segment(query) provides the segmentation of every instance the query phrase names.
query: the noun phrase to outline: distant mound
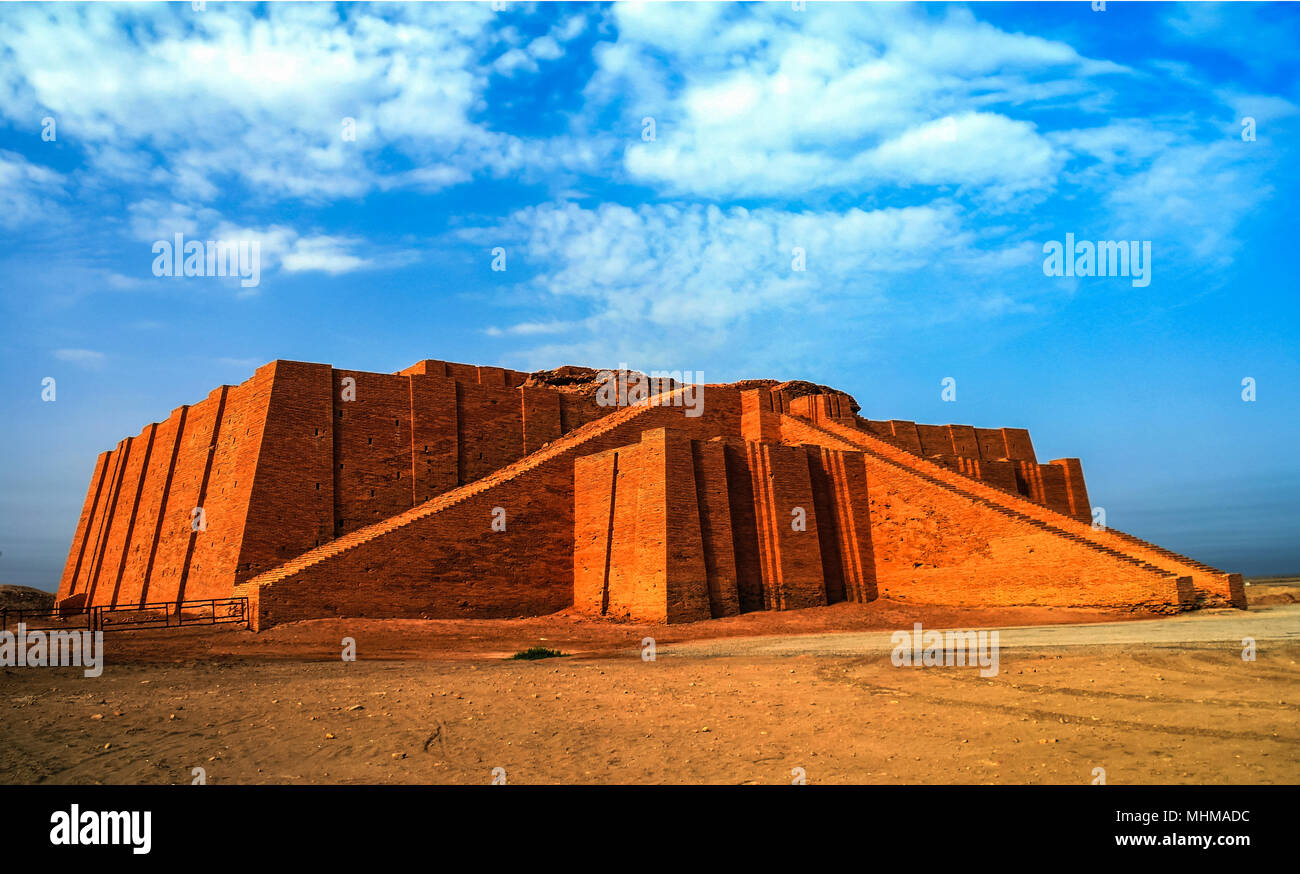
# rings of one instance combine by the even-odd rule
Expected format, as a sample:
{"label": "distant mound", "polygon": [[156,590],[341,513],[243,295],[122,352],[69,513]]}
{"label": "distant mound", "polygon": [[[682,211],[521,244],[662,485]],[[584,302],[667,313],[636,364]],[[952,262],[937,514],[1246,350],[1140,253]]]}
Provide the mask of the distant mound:
{"label": "distant mound", "polygon": [[0,584],[0,609],[52,609],[54,604],[54,593],[25,586]]}
{"label": "distant mound", "polygon": [[1256,583],[1246,589],[1248,603],[1252,606],[1261,606],[1300,603],[1300,587],[1293,585],[1261,585]]}

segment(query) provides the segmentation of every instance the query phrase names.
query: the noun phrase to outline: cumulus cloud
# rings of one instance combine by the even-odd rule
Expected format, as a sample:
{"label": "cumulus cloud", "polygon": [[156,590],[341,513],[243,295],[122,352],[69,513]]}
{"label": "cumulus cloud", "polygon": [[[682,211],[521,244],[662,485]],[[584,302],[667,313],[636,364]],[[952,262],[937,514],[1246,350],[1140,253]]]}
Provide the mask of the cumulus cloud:
{"label": "cumulus cloud", "polygon": [[[586,351],[602,361],[625,351],[628,333],[654,339],[640,343],[642,356],[662,355],[670,348],[700,347],[754,321],[777,325],[783,318],[839,312],[860,320],[895,315],[909,322],[946,321],[1025,306],[1016,296],[1022,284],[998,275],[1011,269],[1028,281],[1034,278],[1035,249],[986,241],[964,224],[960,209],[949,201],[924,206],[873,210],[804,211],[677,204],[583,207],[573,203],[550,203],[517,211],[498,226],[463,232],[464,237],[478,244],[506,244],[518,253],[512,263],[533,274],[527,283],[542,307],[571,309],[577,316],[570,319],[531,319],[489,331],[491,336],[538,337],[563,331],[587,339]],[[535,361],[559,360],[561,347],[546,344],[533,350]],[[945,264],[942,274],[932,270],[934,264]]]}
{"label": "cumulus cloud", "polygon": [[[410,183],[427,191],[462,183],[480,174],[499,175],[516,171],[523,159],[544,160],[551,153],[541,148],[521,148],[517,136],[494,130],[479,117],[492,66],[486,59],[502,39],[488,4],[436,4],[341,8],[310,4],[273,4],[260,9],[238,3],[196,12],[186,4],[147,6],[85,4],[19,8],[0,18],[0,46],[7,58],[0,72],[0,115],[22,126],[47,114],[58,120],[60,134],[83,146],[94,173],[130,185],[162,187],[168,196],[211,203],[235,182],[262,199],[286,198],[325,202]],[[525,66],[562,57],[563,27],[557,35],[545,34],[517,50]]]}
{"label": "cumulus cloud", "polygon": [[[594,101],[628,97],[627,129],[640,131],[639,118],[656,119],[655,140],[629,142],[624,165],[632,176],[682,195],[783,197],[816,190],[865,192],[902,185],[966,186],[1002,199],[1029,189],[1051,189],[1062,158],[1031,122],[1006,114],[1087,90],[1086,78],[1127,72],[1117,64],[1085,58],[1067,44],[1000,30],[959,9],[938,17],[890,5],[818,6],[797,13],[773,3],[750,8],[698,3],[687,12],[657,4],[616,6],[617,39],[597,48],[598,69],[587,92]],[[653,62],[662,53],[674,58],[669,66]]]}
{"label": "cumulus cloud", "polygon": [[[525,243],[546,301],[585,301],[587,312],[537,312],[491,330],[516,336],[581,333],[631,306],[654,325],[676,312],[721,330],[756,311],[775,312],[846,295],[865,305],[918,264],[943,264],[956,274],[1015,269],[1035,234],[1055,232],[1054,215],[1069,212],[1073,230],[1169,237],[1187,258],[1222,266],[1250,202],[1268,191],[1263,150],[1245,154],[1224,136],[1250,111],[1270,136],[1297,116],[1294,100],[1256,90],[1191,83],[1168,61],[1138,71],[1080,53],[1067,42],[995,27],[965,8],[867,4],[645,4],[621,3],[597,12],[560,11],[540,21],[494,13],[485,3],[349,8],[301,4],[220,7],[28,6],[0,19],[0,113],[17,125],[50,113],[84,157],[84,171],[56,172],[13,152],[0,152],[0,223],[40,220],[79,195],[101,195],[111,223],[127,202],[126,229],[137,242],[186,237],[258,239],[266,273],[339,275],[415,261],[418,242],[384,243],[383,234],[309,212],[373,194],[434,195],[493,179],[472,195],[457,192],[451,225],[464,218]],[[1144,118],[1116,109],[1116,95],[1135,82],[1157,90],[1179,81],[1217,114],[1198,124],[1189,103]],[[520,77],[553,72],[569,89],[546,119],[522,118]],[[965,311],[1007,311],[1026,305],[1024,293],[1014,289],[961,300]],[[105,284],[129,290],[148,282],[120,264]],[[795,245],[808,251],[807,275],[782,270]],[[1208,19],[1196,13],[1169,26],[1206,29]],[[655,138],[640,138],[645,116],[655,119]]]}

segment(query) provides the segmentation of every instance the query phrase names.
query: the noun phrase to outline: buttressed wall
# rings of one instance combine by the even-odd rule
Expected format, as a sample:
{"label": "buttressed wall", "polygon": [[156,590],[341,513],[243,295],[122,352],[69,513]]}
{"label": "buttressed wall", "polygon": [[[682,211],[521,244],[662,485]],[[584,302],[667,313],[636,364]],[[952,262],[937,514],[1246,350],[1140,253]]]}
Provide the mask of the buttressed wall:
{"label": "buttressed wall", "polygon": [[99,456],[59,589],[60,602],[106,605],[154,603],[230,596],[234,586],[342,535],[390,517],[513,462],[607,411],[585,397],[522,385],[527,373],[425,360],[396,375],[340,370],[322,364],[276,361],[263,366],[244,384],[218,387],[202,402],[177,408],[165,422],[153,424]]}
{"label": "buttressed wall", "polygon": [[576,608],[593,613],[661,622],[694,621],[752,611],[818,606],[847,599],[862,601],[875,599],[866,476],[862,453],[818,447],[759,443],[728,437],[697,441],[674,429],[643,430],[639,443],[580,458],[575,461],[574,598]]}
{"label": "buttressed wall", "polygon": [[533,615],[572,607],[592,614],[671,622],[887,597],[930,603],[988,605],[1046,604],[1172,610],[1245,601],[1239,577],[1110,529],[1094,529],[1082,466],[1076,457],[1039,463],[1027,430],[862,419],[849,395],[803,383],[707,385],[699,416],[679,388],[638,407],[601,407],[595,395],[514,371],[427,360],[394,375],[336,369],[324,364],[278,361],[121,441],[96,461],[57,597],[61,605],[129,605],[247,595],[258,625],[324,616],[493,617]]}

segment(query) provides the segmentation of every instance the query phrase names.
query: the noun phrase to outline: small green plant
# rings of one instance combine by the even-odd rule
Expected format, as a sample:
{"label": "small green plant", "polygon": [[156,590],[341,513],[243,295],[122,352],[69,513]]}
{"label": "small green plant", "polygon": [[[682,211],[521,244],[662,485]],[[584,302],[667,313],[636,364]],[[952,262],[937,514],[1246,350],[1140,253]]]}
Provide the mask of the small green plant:
{"label": "small green plant", "polygon": [[534,646],[516,653],[510,658],[516,660],[532,660],[564,656],[564,652],[540,646]]}

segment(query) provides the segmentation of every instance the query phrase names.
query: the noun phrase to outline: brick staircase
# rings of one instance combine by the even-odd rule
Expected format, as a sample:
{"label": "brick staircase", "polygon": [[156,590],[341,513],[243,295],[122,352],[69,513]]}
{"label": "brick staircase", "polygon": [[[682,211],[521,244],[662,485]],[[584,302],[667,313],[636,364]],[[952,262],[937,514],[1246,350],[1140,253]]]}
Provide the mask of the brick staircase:
{"label": "brick staircase", "polygon": [[[1114,528],[1104,529],[1129,544],[1143,550],[1151,552],[1182,567],[1196,570],[1205,574],[1229,576],[1227,572],[1191,558],[1174,552]],[[924,458],[902,442],[888,435],[881,435],[870,431],[867,427],[866,420],[859,416],[856,420],[858,430],[879,441],[887,444],[916,458]],[[1024,496],[991,483],[982,484],[1023,500]],[[964,472],[956,471],[969,479],[980,482]],[[1056,511],[1051,511],[1059,516],[1064,516]],[[1041,508],[1036,502],[1030,502]]]}
{"label": "brick staircase", "polygon": [[827,420],[814,423],[803,417],[783,414],[816,431],[893,466],[1011,518],[1109,556],[1116,560],[1170,578],[1191,577],[1195,606],[1246,606],[1240,575],[1231,574],[1114,529],[1098,529],[1021,496],[982,482],[918,456],[894,441],[884,439],[863,429]]}
{"label": "brick staircase", "polygon": [[[246,581],[236,586],[236,594],[240,595],[269,586],[340,554],[374,540],[414,522],[445,510],[519,476],[588,441],[607,433],[663,403],[647,403],[621,409],[579,427],[527,456],[480,479],[455,488],[399,514],[350,532]],[[682,390],[678,389],[664,394],[657,399],[668,398]]]}
{"label": "brick staircase", "polygon": [[[782,418],[812,431],[820,441],[832,447],[860,451],[875,459],[1029,526],[1060,537],[1171,582],[1190,576],[1192,583],[1191,597],[1197,606],[1246,605],[1240,578],[1113,529],[1097,530],[1066,515],[927,460],[891,441],[841,421],[813,421],[783,412]],[[256,598],[260,591],[312,567],[456,505],[517,478],[661,406],[682,389],[676,389],[642,405],[620,409],[576,429],[523,458],[492,473],[379,522],[357,529],[300,555],[236,586],[234,595]]]}

